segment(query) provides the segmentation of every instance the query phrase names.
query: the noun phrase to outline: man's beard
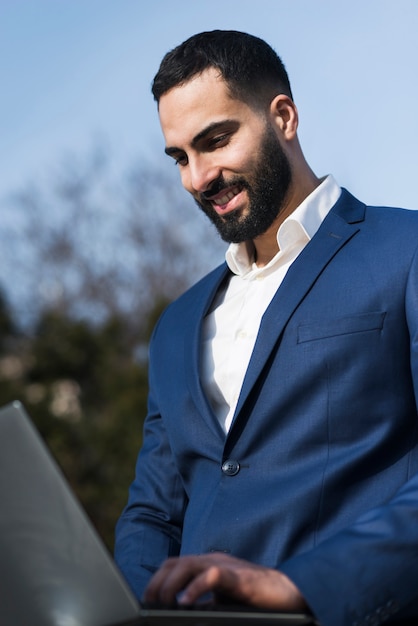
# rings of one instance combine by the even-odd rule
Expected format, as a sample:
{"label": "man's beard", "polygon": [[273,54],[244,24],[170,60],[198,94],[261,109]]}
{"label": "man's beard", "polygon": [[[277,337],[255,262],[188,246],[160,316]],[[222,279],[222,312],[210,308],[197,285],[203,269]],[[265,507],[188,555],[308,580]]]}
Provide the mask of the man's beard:
{"label": "man's beard", "polygon": [[213,207],[211,202],[205,199],[204,195],[200,193],[200,200],[195,201],[214,224],[223,240],[229,242],[238,243],[253,239],[267,231],[277,217],[283,207],[292,177],[290,164],[273,130],[267,127],[262,141],[258,161],[251,179],[240,177],[235,177],[227,181],[222,178],[216,180],[205,194],[209,196],[217,194],[224,189],[236,186],[247,190],[249,201],[249,211],[244,217],[238,212],[233,211],[229,214],[219,215]]}

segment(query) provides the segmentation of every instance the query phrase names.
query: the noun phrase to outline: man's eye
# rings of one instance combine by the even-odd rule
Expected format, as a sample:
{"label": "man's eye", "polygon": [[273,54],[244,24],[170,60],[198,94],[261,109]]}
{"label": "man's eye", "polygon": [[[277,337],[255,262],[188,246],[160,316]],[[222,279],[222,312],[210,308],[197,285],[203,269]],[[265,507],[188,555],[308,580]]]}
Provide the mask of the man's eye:
{"label": "man's eye", "polygon": [[174,161],[176,166],[182,166],[187,165],[187,157],[184,155],[183,155],[176,157]]}
{"label": "man's eye", "polygon": [[224,145],[229,141],[230,135],[228,134],[222,134],[224,135],[217,136],[211,139],[210,146],[215,148]]}

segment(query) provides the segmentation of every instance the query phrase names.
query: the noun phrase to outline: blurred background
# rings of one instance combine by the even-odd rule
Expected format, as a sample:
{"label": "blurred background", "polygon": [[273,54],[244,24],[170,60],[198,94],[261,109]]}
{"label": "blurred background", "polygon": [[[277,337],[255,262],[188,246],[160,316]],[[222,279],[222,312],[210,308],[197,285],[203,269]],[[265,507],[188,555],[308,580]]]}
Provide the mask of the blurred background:
{"label": "blurred background", "polygon": [[24,403],[108,546],[112,549],[114,524],[124,504],[141,440],[147,393],[147,348],[152,326],[165,305],[223,259],[225,248],[210,225],[180,187],[176,169],[163,153],[164,147],[150,86],[163,54],[196,32],[218,28],[243,30],[264,38],[276,49],[288,69],[300,117],[300,137],[307,159],[318,176],[332,172],[340,184],[368,203],[418,208],[416,183],[418,131],[418,41],[418,3],[414,0],[292,0],[223,0],[174,2],[167,0],[0,0],[0,405],[17,398]]}

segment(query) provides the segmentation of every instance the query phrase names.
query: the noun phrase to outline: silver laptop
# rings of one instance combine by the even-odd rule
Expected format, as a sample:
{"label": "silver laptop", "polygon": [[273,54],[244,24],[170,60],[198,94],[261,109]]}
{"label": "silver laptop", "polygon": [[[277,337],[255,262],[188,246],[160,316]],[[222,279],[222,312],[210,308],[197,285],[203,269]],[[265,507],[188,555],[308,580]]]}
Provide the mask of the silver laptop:
{"label": "silver laptop", "polygon": [[240,626],[292,626],[315,623],[311,617],[302,614],[261,612],[250,610],[147,609],[140,606],[131,592],[109,553],[71,490],[61,471],[20,403],[15,402],[0,410],[0,625],[5,626]]}

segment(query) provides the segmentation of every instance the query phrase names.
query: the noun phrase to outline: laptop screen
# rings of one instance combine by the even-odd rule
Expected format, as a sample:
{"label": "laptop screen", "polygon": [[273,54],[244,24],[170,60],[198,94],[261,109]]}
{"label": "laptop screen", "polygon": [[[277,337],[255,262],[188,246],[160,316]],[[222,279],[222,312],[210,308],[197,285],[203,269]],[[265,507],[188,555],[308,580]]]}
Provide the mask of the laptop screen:
{"label": "laptop screen", "polygon": [[138,617],[138,605],[86,515],[75,498],[61,472],[20,404],[14,403],[0,411],[0,579],[0,623],[15,626],[104,626]]}

